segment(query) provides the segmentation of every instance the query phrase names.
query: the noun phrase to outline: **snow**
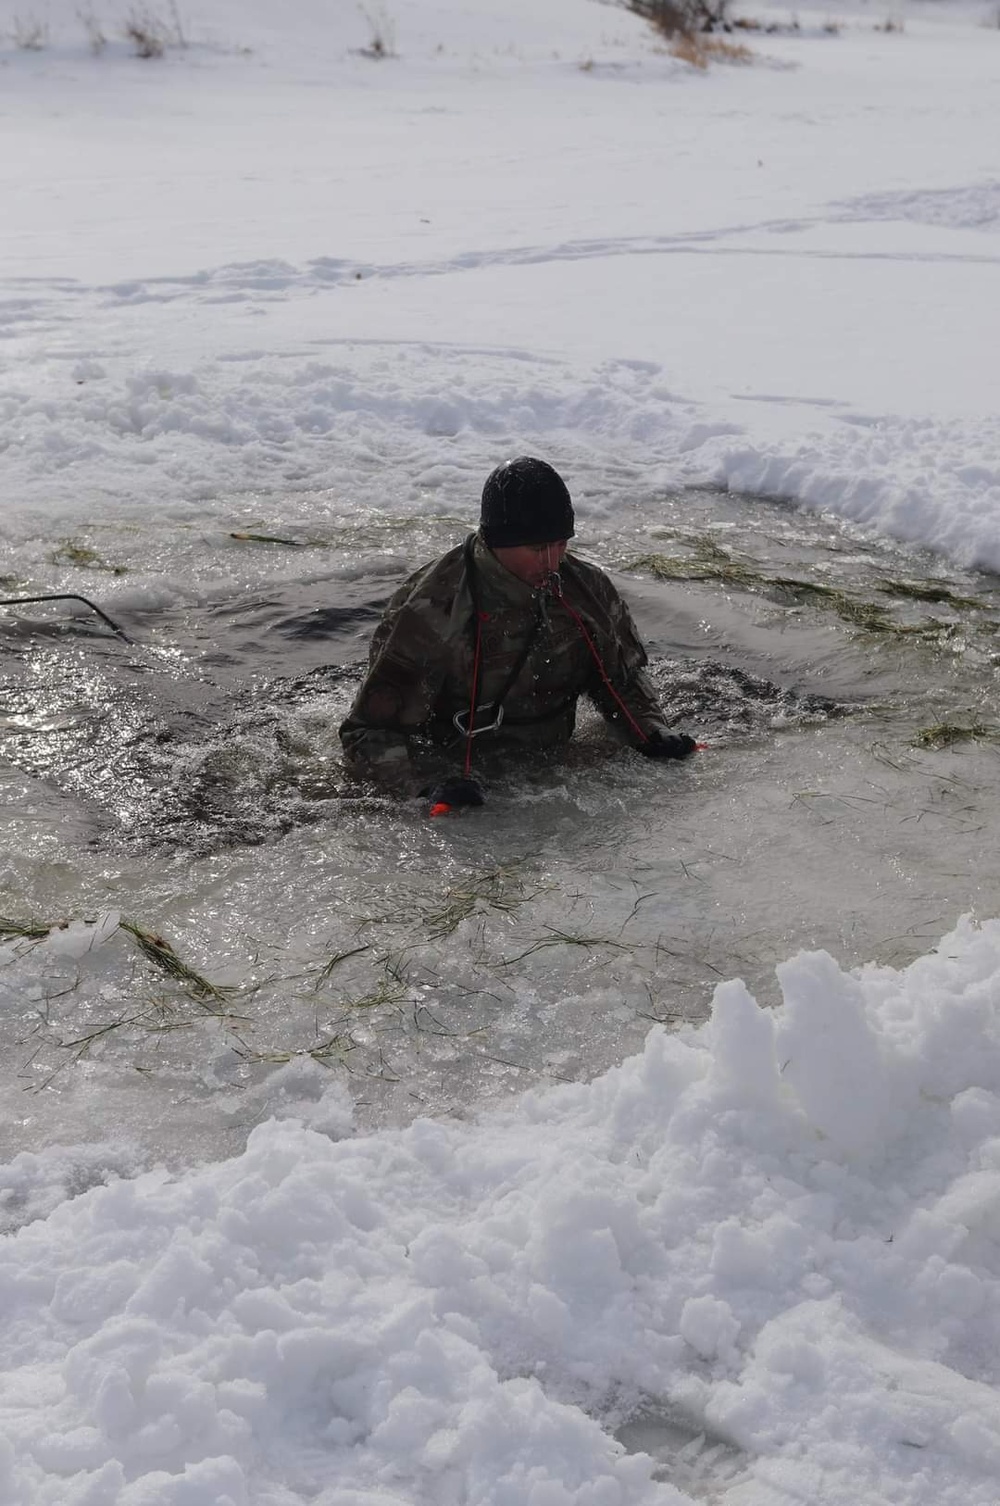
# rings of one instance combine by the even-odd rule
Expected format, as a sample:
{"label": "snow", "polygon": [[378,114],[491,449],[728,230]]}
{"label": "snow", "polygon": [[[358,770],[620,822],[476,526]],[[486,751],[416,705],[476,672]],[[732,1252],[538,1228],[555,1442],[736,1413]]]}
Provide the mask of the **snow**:
{"label": "snow", "polygon": [[[237,498],[294,525],[467,512],[497,456],[538,448],[566,469],[585,526],[615,506],[593,481],[616,467],[642,492],[700,482],[786,497],[982,568],[1000,569],[1000,318],[996,139],[1000,38],[988,7],[924,3],[895,9],[906,29],[885,34],[877,6],[838,7],[840,34],[822,34],[829,7],[804,8],[800,35],[750,35],[754,65],[697,72],[659,50],[636,17],[584,0],[508,0],[502,5],[395,0],[396,57],[373,61],[361,8],[203,0],[182,18],[189,46],[147,63],[130,56],[107,9],[108,48],[92,57],[70,0],[48,0],[48,47],[0,50],[0,433],[3,573],[60,583],[74,578],[49,557],[50,539],[94,520],[142,524],[147,570],[107,579],[101,602],[204,590],[202,578],[163,579],[156,530],[219,530]],[[844,970],[825,952],[797,955],[779,968],[782,1004],[763,1009],[738,979],[720,983],[707,1025],[650,1035],[642,1052],[592,1080],[525,1097],[506,1112],[354,1134],[346,1093],[311,1062],[292,1059],[269,1083],[278,1111],[234,1158],[174,1172],[138,1170],[128,1145],[96,1143],[25,1151],[1,1169],[0,1500],[16,1506],[669,1506],[708,1491],[728,1506],[996,1506],[1000,1447],[1000,921],[967,919],[911,967]],[[725,1449],[731,1466],[682,1488],[615,1438],[643,1416]],[[72,963],[115,932],[117,911],[55,931],[43,945]],[[26,7],[2,1],[0,30],[14,30]]]}
{"label": "snow", "polygon": [[[265,0],[235,7],[216,0],[183,20],[191,45],[151,65],[130,57],[106,11],[107,52],[90,57],[74,5],[49,0],[50,49],[2,53],[6,108],[0,180],[8,213],[0,264],[4,285],[0,436],[10,501],[4,525],[16,541],[31,515],[59,515],[85,493],[91,515],[209,501],[229,492],[371,488],[380,506],[407,510],[444,474],[450,506],[466,499],[497,454],[534,446],[585,469],[627,449],[653,485],[703,481],[793,498],[973,564],[1000,569],[1000,400],[995,119],[1000,40],[985,8],[922,4],[898,13],[904,32],[876,32],[884,18],[866,4],[848,12],[840,35],[748,35],[757,63],[699,73],[662,52],[637,17],[587,0],[472,8],[407,0],[390,8],[399,56],[378,62],[361,55],[371,30],[361,9],[299,4],[293,27]],[[380,459],[412,480],[399,496],[369,474]]]}
{"label": "snow", "polygon": [[663,1503],[686,1498],[613,1440],[613,1421],[640,1407],[682,1417],[743,1453],[742,1469],[723,1499],[741,1505],[789,1501],[992,1504],[1000,1449],[997,1387],[1000,1157],[1000,922],[964,922],[928,956],[902,971],[872,966],[846,976],[827,954],[799,954],[779,969],[783,1004],[762,1010],[739,982],[720,984],[709,1023],[677,1034],[653,1029],[642,1053],[594,1081],[552,1089],[472,1124],[419,1119],[405,1131],[350,1138],[346,1120],[322,1134],[291,1117],[254,1129],[243,1155],[172,1178],[157,1171],[95,1187],[9,1235],[1,1250],[7,1501],[143,1503],[454,1502]]}

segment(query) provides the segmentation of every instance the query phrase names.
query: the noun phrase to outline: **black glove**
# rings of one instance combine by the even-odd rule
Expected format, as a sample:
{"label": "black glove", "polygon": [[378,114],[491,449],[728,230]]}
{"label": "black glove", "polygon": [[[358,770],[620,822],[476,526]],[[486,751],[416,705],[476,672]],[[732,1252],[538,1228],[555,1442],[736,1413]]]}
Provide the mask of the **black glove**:
{"label": "black glove", "polygon": [[466,806],[482,806],[485,802],[484,792],[480,784],[471,778],[461,777],[451,777],[425,789],[420,792],[431,801],[432,808],[441,805],[456,808]]}
{"label": "black glove", "polygon": [[684,733],[664,733],[655,730],[649,736],[646,742],[639,746],[638,750],[647,757],[659,759],[684,759],[694,752],[697,746],[695,739]]}

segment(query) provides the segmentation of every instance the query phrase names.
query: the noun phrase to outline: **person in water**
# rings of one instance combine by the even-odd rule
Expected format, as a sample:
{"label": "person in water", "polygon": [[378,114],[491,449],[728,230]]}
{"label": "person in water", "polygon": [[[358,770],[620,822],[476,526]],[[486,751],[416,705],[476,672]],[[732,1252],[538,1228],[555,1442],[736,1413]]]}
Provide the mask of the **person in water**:
{"label": "person in water", "polygon": [[553,749],[573,736],[578,697],[587,696],[628,745],[652,759],[682,759],[696,750],[692,737],[668,730],[654,687],[645,671],[647,656],[625,602],[605,572],[566,551],[575,529],[570,493],[560,475],[544,461],[526,455],[500,464],[485,481],[479,530],[436,561],[416,571],[392,597],[372,639],[368,671],[339,735],[351,770],[405,790],[413,776],[411,755],[427,744],[456,754],[456,773],[425,792],[448,806],[483,804],[483,789],[471,776],[474,749]]}

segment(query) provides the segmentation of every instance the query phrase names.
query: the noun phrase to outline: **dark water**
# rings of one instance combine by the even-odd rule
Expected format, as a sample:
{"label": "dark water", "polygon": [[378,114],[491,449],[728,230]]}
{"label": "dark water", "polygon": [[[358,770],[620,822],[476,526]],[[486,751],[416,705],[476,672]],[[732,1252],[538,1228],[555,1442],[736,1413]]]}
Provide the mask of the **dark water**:
{"label": "dark water", "polygon": [[[360,678],[371,632],[406,569],[382,569],[376,557],[364,576],[336,582],[336,600],[317,603],[316,584],[280,583],[266,592],[250,590],[200,609],[119,611],[117,619],[133,643],[125,645],[82,608],[29,607],[0,615],[4,675],[0,688],[0,760],[36,780],[35,794],[54,820],[89,812],[89,841],[167,844],[203,854],[233,842],[258,842],[329,813],[326,801],[359,798],[359,789],[344,778],[334,741],[296,738],[289,717],[322,702],[330,728],[349,703]],[[661,558],[689,563],[697,576],[702,528],[713,528],[730,558],[750,555],[782,583],[762,587],[725,579],[725,561],[709,561],[721,578],[659,580],[648,568],[610,570],[633,607],[665,705],[678,726],[695,725],[702,737],[746,736],[880,706],[934,703],[938,722],[970,710],[990,691],[976,661],[965,674],[967,653],[990,659],[1000,598],[987,578],[942,579],[938,563],[912,558],[887,560],[884,544],[865,548],[828,523],[759,502],[755,514],[768,525],[746,540],[719,526],[720,497],[710,497],[711,517],[656,541]],[[885,609],[886,568],[921,574],[931,563],[940,590],[981,603],[974,614],[939,602],[929,640],[856,629],[838,599],[795,594],[792,577]],[[916,629],[929,620],[911,598],[888,597],[900,628]],[[652,550],[630,553],[617,541],[596,557],[625,565],[650,558]]]}
{"label": "dark water", "polygon": [[[590,530],[586,552],[613,573],[632,604],[670,717],[710,745],[695,761],[665,769],[618,747],[589,715],[565,755],[491,773],[487,808],[443,824],[346,778],[335,734],[361,674],[367,640],[388,596],[407,571],[457,540],[453,524],[427,528],[413,556],[363,546],[299,573],[285,555],[270,578],[266,545],[224,585],[171,606],[157,589],[114,607],[130,646],[82,612],[39,606],[1,613],[0,772],[6,838],[0,868],[0,917],[37,933],[0,942],[3,1148],[92,1138],[96,1102],[100,1129],[181,1160],[235,1149],[255,1120],[336,1080],[353,1097],[361,1123],[403,1122],[417,1112],[462,1112],[530,1085],[593,1074],[637,1048],[652,1023],[704,1018],[718,980],[741,974],[763,999],[777,999],[773,966],[800,947],[826,946],[843,964],[905,964],[934,944],[964,911],[1000,914],[997,667],[998,584],[783,505],[690,492],[634,504],[625,529]],[[75,928],[120,913],[169,946],[205,989],[129,932]]]}
{"label": "dark water", "polygon": [[[295,735],[293,716],[321,704],[328,729],[333,731],[361,681],[371,632],[406,570],[383,571],[375,559],[362,579],[338,581],[335,603],[316,605],[316,586],[284,582],[265,593],[250,591],[202,609],[119,611],[115,620],[131,642],[123,643],[83,608],[24,607],[0,618],[0,643],[5,669],[0,697],[0,759],[38,782],[52,819],[60,819],[60,795],[91,814],[90,845],[125,841],[204,854],[235,843],[260,843],[304,822],[330,815],[329,801],[356,801],[366,793],[344,775],[335,741]],[[763,731],[778,718],[788,723],[833,717],[871,697],[863,671],[841,664],[830,691],[809,687],[821,680],[805,640],[781,655],[738,637],[742,624],[714,600],[715,639],[707,653],[703,627],[691,615],[684,586],[611,570],[630,602],[651,655],[653,675],[677,725],[695,724],[707,734]],[[828,643],[811,650],[829,655]]]}

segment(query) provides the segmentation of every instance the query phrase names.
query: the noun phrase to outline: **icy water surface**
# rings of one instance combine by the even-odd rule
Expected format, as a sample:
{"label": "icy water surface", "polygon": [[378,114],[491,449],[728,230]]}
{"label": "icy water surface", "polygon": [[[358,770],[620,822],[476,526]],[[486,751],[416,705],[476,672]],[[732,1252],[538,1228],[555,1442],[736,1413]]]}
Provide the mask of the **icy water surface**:
{"label": "icy water surface", "polygon": [[[0,767],[5,839],[0,881],[0,1071],[3,1156],[53,1142],[122,1140],[136,1157],[180,1161],[236,1150],[252,1125],[273,1112],[297,1112],[322,1125],[321,1091],[333,1073],[349,1086],[362,1124],[405,1121],[417,1113],[458,1113],[534,1084],[591,1075],[637,1048],[652,1023],[702,1019],[718,980],[741,974],[760,997],[776,997],[773,966],[800,947],[828,947],[841,962],[906,963],[966,912],[1000,913],[996,784],[998,582],[861,536],[836,523],[780,505],[701,492],[622,505],[628,529],[585,530],[580,547],[617,575],[649,644],[654,675],[675,721],[710,744],[684,766],[655,765],[616,745],[590,715],[563,759],[488,772],[489,805],[445,822],[349,782],[339,764],[336,728],[355,690],[368,636],[389,593],[407,571],[463,537],[460,520],[421,518],[409,527],[361,521],[283,536],[273,520],[242,540],[150,525],[64,541],[60,587],[95,597],[134,640],[126,646],[81,608],[27,607],[1,613]],[[53,588],[16,558],[4,595]]]}

